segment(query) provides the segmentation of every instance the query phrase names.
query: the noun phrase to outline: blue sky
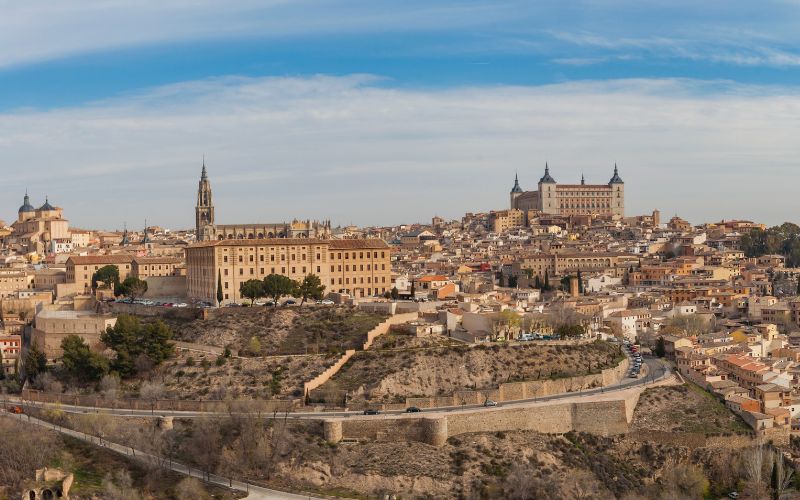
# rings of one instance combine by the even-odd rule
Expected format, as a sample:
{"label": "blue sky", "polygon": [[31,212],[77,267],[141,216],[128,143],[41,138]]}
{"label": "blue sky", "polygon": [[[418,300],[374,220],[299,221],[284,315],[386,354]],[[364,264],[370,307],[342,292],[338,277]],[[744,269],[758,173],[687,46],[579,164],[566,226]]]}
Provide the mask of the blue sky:
{"label": "blue sky", "polygon": [[[793,0],[757,2],[588,0],[580,1],[339,1],[165,0],[72,2],[0,0],[0,165],[6,181],[0,188],[6,220],[12,219],[26,186],[38,203],[48,194],[76,225],[113,228],[145,219],[170,227],[190,227],[200,156],[207,154],[220,222],[331,217],[335,223],[386,224],[424,220],[435,214],[456,218],[467,211],[504,208],[515,170],[525,188],[533,188],[546,159],[559,180],[575,182],[583,171],[590,182],[605,182],[616,160],[628,185],[629,214],[659,209],[696,221],[745,216],[774,224],[791,218],[800,206],[789,182],[797,179],[800,61],[800,2]],[[405,200],[402,212],[387,200]]]}

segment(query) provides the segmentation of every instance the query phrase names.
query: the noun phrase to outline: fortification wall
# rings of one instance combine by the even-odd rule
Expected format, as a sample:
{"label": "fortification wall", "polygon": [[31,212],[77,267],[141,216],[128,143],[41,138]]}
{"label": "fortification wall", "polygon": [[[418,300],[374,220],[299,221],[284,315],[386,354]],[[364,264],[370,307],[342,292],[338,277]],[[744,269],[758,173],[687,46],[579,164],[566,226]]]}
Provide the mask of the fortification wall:
{"label": "fortification wall", "polygon": [[383,441],[419,441],[438,446],[444,444],[449,437],[467,433],[530,430],[542,433],[553,433],[560,434],[572,431],[587,432],[606,436],[624,433],[629,430],[629,406],[639,399],[627,397],[619,400],[587,402],[574,402],[537,406],[477,409],[473,411],[426,415],[400,415],[396,416],[384,415],[332,419],[325,422],[325,438],[332,442],[348,439]]}

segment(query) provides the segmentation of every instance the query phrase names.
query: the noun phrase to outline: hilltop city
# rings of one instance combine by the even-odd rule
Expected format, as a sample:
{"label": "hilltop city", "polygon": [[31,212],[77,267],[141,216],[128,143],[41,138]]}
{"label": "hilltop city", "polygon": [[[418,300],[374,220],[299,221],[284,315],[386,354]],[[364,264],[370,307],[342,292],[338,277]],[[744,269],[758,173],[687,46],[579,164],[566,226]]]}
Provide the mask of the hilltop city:
{"label": "hilltop city", "polygon": [[[509,177],[509,197],[497,192],[498,210],[388,227],[340,226],[328,219],[219,224],[226,207],[213,204],[213,171],[202,162],[191,229],[170,229],[145,222],[116,232],[73,227],[58,200],[25,192],[14,221],[2,224],[0,282],[2,384],[5,412],[28,426],[39,424],[82,434],[85,446],[110,455],[118,470],[158,470],[165,474],[145,485],[154,498],[238,498],[352,497],[374,498],[766,498],[794,491],[793,467],[800,458],[796,440],[800,427],[800,227],[789,222],[773,228],[749,219],[693,223],[675,215],[626,213],[624,176],[636,174],[612,163],[600,183],[560,183],[569,171],[550,164]],[[81,466],[73,444],[69,460],[47,458],[33,481],[15,483],[33,498],[54,494],[103,498],[133,486],[131,473],[109,472],[101,486],[77,472]],[[39,449],[59,449],[51,437],[41,436]],[[193,200],[185,200],[188,222]]]}

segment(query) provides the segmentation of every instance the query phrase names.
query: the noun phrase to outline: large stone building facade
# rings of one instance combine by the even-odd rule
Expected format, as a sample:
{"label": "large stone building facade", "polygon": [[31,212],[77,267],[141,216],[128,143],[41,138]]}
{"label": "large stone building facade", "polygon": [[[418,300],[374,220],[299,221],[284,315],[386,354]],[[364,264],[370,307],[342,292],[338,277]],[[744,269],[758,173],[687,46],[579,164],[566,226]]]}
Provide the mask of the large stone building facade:
{"label": "large stone building facade", "polygon": [[251,279],[262,279],[271,274],[280,274],[299,281],[309,274],[317,275],[328,292],[344,293],[357,297],[374,296],[383,294],[392,287],[391,282],[390,248],[383,240],[375,239],[343,240],[326,240],[307,238],[229,239],[197,243],[186,248],[187,284],[189,297],[211,303],[217,303],[218,280],[222,289],[222,304],[243,301],[239,291],[241,284]]}
{"label": "large stone building facade", "polygon": [[558,184],[550,173],[548,164],[543,175],[540,179],[537,191],[522,191],[517,177],[510,193],[510,208],[520,210],[524,212],[532,211],[556,215],[577,215],[624,216],[624,184],[615,165],[613,176],[607,184],[594,185],[585,183],[583,177],[580,184]]}
{"label": "large stone building facade", "polygon": [[294,220],[290,223],[285,222],[279,223],[234,224],[224,225],[215,223],[215,210],[213,202],[211,186],[204,161],[199,183],[195,213],[196,219],[196,235],[197,241],[204,241],[234,239],[306,238],[330,238],[331,230],[330,220],[322,222],[308,220],[304,221]]}
{"label": "large stone building facade", "polygon": [[71,242],[71,237],[68,220],[64,219],[62,208],[51,205],[47,199],[43,205],[37,208],[31,205],[29,195],[25,193],[23,204],[18,211],[18,218],[12,225],[13,231],[8,240],[9,246],[19,253],[27,254],[34,253],[41,255],[54,252],[53,242]]}

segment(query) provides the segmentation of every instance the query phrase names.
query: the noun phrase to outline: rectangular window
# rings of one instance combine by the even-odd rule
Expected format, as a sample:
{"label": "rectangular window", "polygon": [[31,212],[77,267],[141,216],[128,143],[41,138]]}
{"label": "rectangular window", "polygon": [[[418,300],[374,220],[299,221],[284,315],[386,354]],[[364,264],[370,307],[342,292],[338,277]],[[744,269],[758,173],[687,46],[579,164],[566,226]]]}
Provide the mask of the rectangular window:
{"label": "rectangular window", "polygon": [[294,267],[293,268],[292,266],[291,271],[293,275],[296,271],[296,268]]}
{"label": "rectangular window", "polygon": [[239,272],[240,276],[243,275],[243,268],[239,268]]}
{"label": "rectangular window", "polygon": [[319,266],[316,267],[316,272],[319,273],[321,272],[321,267]]}
{"label": "rectangular window", "polygon": [[226,282],[224,282],[224,288],[227,289],[229,288],[229,284],[226,280]]}

